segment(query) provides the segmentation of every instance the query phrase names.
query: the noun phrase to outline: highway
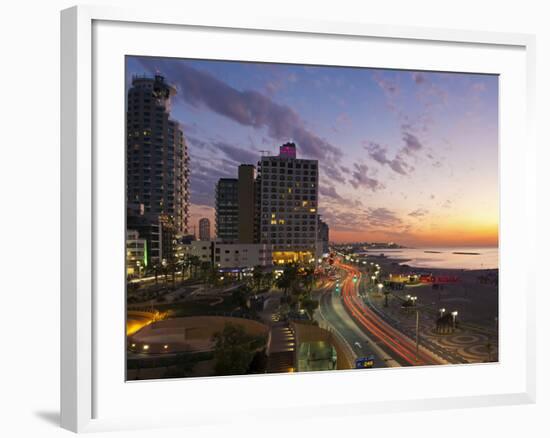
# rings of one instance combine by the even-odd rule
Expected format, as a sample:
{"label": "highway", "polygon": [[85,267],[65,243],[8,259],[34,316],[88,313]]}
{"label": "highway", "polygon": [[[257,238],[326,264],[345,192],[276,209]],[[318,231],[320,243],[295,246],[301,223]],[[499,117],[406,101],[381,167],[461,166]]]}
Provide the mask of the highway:
{"label": "highway", "polygon": [[389,367],[397,367],[401,364],[394,360],[379,346],[377,342],[373,339],[352,319],[349,316],[345,309],[340,297],[333,296],[333,286],[323,290],[322,294],[319,301],[319,320],[320,324],[329,326],[341,339],[343,338],[348,345],[353,351],[355,358],[362,357],[366,357],[372,354],[374,357],[374,368]]}
{"label": "highway", "polygon": [[[343,264],[339,261],[335,261],[335,265],[340,269],[348,273],[342,284],[342,296],[343,306],[356,323],[360,326],[368,337],[376,340],[382,349],[390,354],[392,358],[402,365],[429,365],[445,363],[437,356],[421,346],[417,354],[415,341],[387,323],[363,302],[358,293],[358,287],[361,280],[361,273],[357,268]],[[353,282],[353,276],[356,276],[357,281]]]}

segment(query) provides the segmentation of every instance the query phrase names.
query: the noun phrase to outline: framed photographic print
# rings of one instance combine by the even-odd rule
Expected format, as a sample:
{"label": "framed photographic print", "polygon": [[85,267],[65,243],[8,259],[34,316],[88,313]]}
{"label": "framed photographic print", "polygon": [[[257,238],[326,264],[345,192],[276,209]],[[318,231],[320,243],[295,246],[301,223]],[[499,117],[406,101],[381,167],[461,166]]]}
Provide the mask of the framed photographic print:
{"label": "framed photographic print", "polygon": [[533,286],[529,260],[534,239],[534,148],[530,128],[532,106],[534,42],[532,36],[286,20],[230,20],[158,11],[152,13],[79,6],[62,12],[62,426],[75,431],[201,424],[215,416],[219,423],[252,415],[274,422],[281,413],[303,416],[518,403],[534,401]]}

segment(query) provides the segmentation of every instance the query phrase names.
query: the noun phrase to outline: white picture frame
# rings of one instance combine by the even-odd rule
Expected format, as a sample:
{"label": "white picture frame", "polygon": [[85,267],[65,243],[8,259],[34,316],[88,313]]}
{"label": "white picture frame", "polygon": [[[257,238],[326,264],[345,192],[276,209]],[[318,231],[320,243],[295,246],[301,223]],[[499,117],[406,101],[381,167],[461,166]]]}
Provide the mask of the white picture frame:
{"label": "white picture frame", "polygon": [[[348,23],[310,21],[306,19],[243,17],[229,20],[215,15],[200,15],[188,10],[139,10],[89,6],[79,6],[62,11],[61,20],[61,287],[61,426],[74,432],[203,424],[214,411],[220,423],[237,414],[261,417],[274,422],[283,410],[293,408],[292,417],[355,414],[421,409],[434,409],[528,403],[535,401],[534,285],[528,263],[519,261],[512,255],[519,251],[533,252],[535,237],[535,216],[513,211],[505,206],[521,200],[526,210],[535,211],[535,144],[532,131],[534,92],[534,36],[528,35],[377,25],[358,22]],[[203,33],[232,30],[252,39],[267,31],[272,38],[318,36],[353,41],[383,41],[389,44],[452,45],[468,48],[481,47],[515,54],[521,65],[516,65],[510,87],[517,87],[514,99],[520,99],[518,127],[500,131],[505,144],[510,138],[522,140],[524,155],[511,182],[509,170],[501,171],[501,200],[506,200],[501,209],[501,234],[507,238],[500,247],[507,261],[501,269],[514,264],[519,272],[506,272],[510,285],[519,285],[517,327],[520,349],[514,353],[518,362],[511,372],[510,386],[502,391],[494,390],[478,393],[467,390],[446,394],[444,390],[416,396],[414,385],[402,396],[379,397],[372,402],[364,395],[330,404],[313,397],[310,402],[298,398],[295,405],[275,410],[256,407],[244,397],[238,401],[240,406],[228,413],[214,404],[206,414],[204,396],[197,399],[195,412],[174,409],[167,412],[161,402],[146,418],[130,411],[116,413],[102,406],[109,378],[103,371],[109,364],[100,352],[104,332],[113,329],[97,319],[102,303],[97,300],[97,285],[103,281],[98,275],[98,251],[105,250],[98,238],[102,232],[98,207],[103,191],[97,180],[103,162],[94,149],[101,134],[95,125],[102,117],[97,110],[102,101],[95,91],[101,71],[93,64],[105,46],[95,27],[99,23],[148,27],[151,32],[172,31],[179,28],[198,30]],[[223,402],[225,392],[236,386],[245,394],[260,385],[300,385],[306,388],[315,388],[316,379],[326,378],[326,373],[307,375],[223,378],[214,388],[214,379],[193,379],[185,383],[190,394],[217,390]],[[415,379],[443,379],[448,372],[460,380],[460,368],[440,367],[443,369],[391,370],[395,380],[405,373],[415,372]],[[334,373],[340,375],[326,389],[338,400],[337,388],[359,382],[359,373]],[[133,396],[141,389],[148,390],[169,391],[168,387],[182,382],[122,383],[131,388]],[[516,157],[511,149],[501,160],[502,170],[512,164]],[[497,370],[480,365],[474,372],[482,379]],[[528,224],[522,237],[511,235],[513,226],[520,223]],[[114,389],[109,396],[118,404],[124,404]],[[117,95],[123,109],[124,91]],[[455,59],[455,68],[460,71],[461,59]],[[514,114],[501,114],[501,122]],[[498,365],[503,369],[507,367],[506,359]],[[499,320],[506,329],[507,320]]]}

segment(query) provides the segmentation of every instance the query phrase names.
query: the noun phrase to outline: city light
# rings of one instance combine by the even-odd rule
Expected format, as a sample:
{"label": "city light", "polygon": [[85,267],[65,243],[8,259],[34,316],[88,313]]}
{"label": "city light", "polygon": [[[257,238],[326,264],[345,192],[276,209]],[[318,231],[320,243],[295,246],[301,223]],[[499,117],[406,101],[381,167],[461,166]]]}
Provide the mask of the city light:
{"label": "city light", "polygon": [[[497,125],[488,123],[498,111],[484,114],[498,90],[498,81],[490,75],[465,75],[451,87],[455,74],[442,81],[444,73],[404,72],[354,68],[348,80],[358,96],[381,95],[372,109],[356,104],[349,106],[349,121],[325,140],[326,121],[314,111],[303,111],[312,95],[301,87],[285,87],[285,93],[266,93],[259,84],[271,83],[281,68],[281,78],[296,74],[301,79],[330,76],[333,69],[310,65],[302,77],[300,65],[271,65],[269,74],[245,64],[165,58],[138,57],[127,64],[125,155],[126,242],[125,253],[126,374],[130,380],[346,369],[484,362],[498,358],[498,327],[493,319],[498,311],[498,272],[486,264],[498,255],[481,246],[473,252],[460,250],[490,229],[498,229],[497,199],[484,203],[495,190],[493,174],[498,162]],[[434,111],[440,94],[452,101],[459,95],[477,98],[457,100],[463,113],[474,113],[483,123],[470,124],[451,111],[429,114]],[[325,96],[341,92],[322,84],[315,98],[337,121],[340,115]],[[399,87],[399,114],[409,122],[394,126],[390,92]],[[379,119],[382,123],[367,147],[349,138],[370,138],[366,129]],[[442,137],[451,139],[465,148],[441,148],[425,159]],[[200,117],[184,106],[189,88],[201,111]],[[241,110],[263,122],[243,125]],[[453,133],[458,122],[471,129]],[[458,311],[441,306],[461,307],[461,321],[457,321]],[[491,144],[496,148],[477,154],[477,150]],[[226,117],[231,123],[218,125],[219,116]],[[279,115],[281,106],[288,109],[286,118]],[[459,167],[435,166],[452,161]],[[474,229],[481,217],[485,228]],[[458,187],[465,196],[455,200]],[[138,77],[136,69],[151,72]],[[242,142],[248,135],[252,149]],[[342,102],[356,97],[348,92]],[[459,168],[472,161],[471,170]],[[298,138],[280,138],[285,132]],[[487,357],[487,342],[494,348]],[[429,93],[437,85],[443,92]],[[432,126],[421,128],[426,118]],[[399,236],[400,242],[387,242]],[[478,100],[487,105],[472,105]]]}

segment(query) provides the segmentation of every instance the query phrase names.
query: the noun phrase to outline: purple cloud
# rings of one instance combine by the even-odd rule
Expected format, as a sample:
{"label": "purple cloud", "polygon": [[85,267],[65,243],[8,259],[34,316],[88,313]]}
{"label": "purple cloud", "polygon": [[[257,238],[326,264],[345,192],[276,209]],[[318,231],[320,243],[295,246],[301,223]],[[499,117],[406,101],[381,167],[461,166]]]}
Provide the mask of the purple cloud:
{"label": "purple cloud", "polygon": [[393,227],[402,223],[402,220],[392,211],[386,208],[383,207],[379,208],[369,208],[367,211],[367,219],[370,225],[383,228],[388,227]]}
{"label": "purple cloud", "polygon": [[368,176],[368,165],[362,164],[354,163],[354,169],[355,169],[352,173],[352,177],[349,181],[352,186],[356,189],[361,188],[366,188],[375,191],[383,187],[383,185],[377,180]]}
{"label": "purple cloud", "polygon": [[337,202],[339,206],[355,207],[359,207],[363,204],[358,200],[353,200],[347,199],[337,193],[335,187],[331,186],[320,185],[319,190],[320,195],[324,197],[327,202],[333,201]]}
{"label": "purple cloud", "polygon": [[419,208],[409,213],[408,216],[414,217],[415,218],[419,218],[427,215],[430,212],[426,209],[423,208]]}
{"label": "purple cloud", "polygon": [[396,154],[392,160],[387,157],[388,150],[384,147],[377,143],[373,142],[369,142],[365,147],[370,157],[380,164],[384,165],[388,165],[393,171],[402,175],[406,175],[413,170],[413,167],[407,164],[400,153]]}
{"label": "purple cloud", "polygon": [[259,153],[255,152],[232,145],[225,142],[215,142],[211,145],[220,151],[221,151],[229,158],[237,163],[250,164],[256,164],[256,163],[260,157]]}
{"label": "purple cloud", "polygon": [[421,150],[423,146],[419,140],[415,135],[410,132],[404,131],[402,134],[402,138],[405,144],[404,152],[408,154]]}
{"label": "purple cloud", "polygon": [[[266,129],[270,137],[278,141],[293,140],[304,154],[312,158],[338,162],[343,155],[341,150],[308,130],[299,115],[289,106],[278,104],[268,97],[256,91],[250,90],[238,90],[209,74],[182,63],[164,63],[162,70],[170,79],[177,84],[178,94],[175,98],[181,98],[191,105],[198,107],[203,106],[240,124],[258,129]],[[149,69],[149,65],[145,62],[144,67]]]}

